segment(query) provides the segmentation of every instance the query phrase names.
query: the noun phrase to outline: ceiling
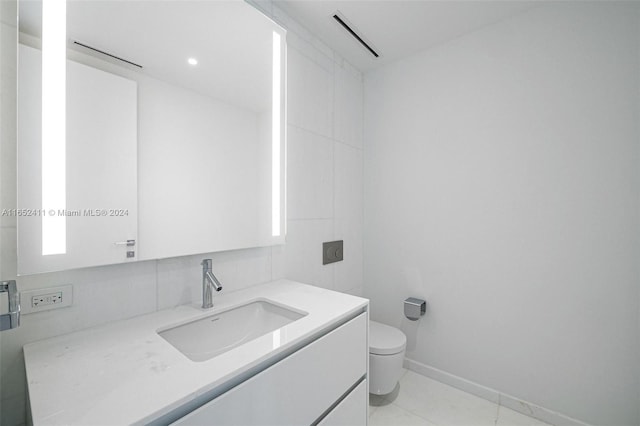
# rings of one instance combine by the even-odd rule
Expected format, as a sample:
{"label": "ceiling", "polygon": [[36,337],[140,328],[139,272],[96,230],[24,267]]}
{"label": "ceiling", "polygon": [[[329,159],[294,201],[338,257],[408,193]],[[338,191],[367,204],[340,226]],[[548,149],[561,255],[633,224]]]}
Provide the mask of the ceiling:
{"label": "ceiling", "polygon": [[[118,0],[68,0],[67,29],[69,38],[143,65],[143,72],[169,82],[178,82],[182,86],[259,111],[268,107],[264,101],[270,99],[270,62],[272,22],[241,0],[122,1]],[[525,11],[539,4],[541,0],[312,0],[273,0],[276,4],[360,70],[368,71]],[[36,37],[40,36],[41,0],[20,0],[20,30]],[[331,17],[337,12],[381,55],[376,59]],[[197,67],[190,67],[185,63],[188,56],[196,56],[200,62]]]}
{"label": "ceiling", "polygon": [[[505,1],[415,0],[411,1],[401,0],[274,0],[274,2],[357,68],[365,72],[460,36],[537,6],[541,1]],[[375,58],[332,18],[337,11],[346,18],[353,29],[380,54],[380,58]]]}

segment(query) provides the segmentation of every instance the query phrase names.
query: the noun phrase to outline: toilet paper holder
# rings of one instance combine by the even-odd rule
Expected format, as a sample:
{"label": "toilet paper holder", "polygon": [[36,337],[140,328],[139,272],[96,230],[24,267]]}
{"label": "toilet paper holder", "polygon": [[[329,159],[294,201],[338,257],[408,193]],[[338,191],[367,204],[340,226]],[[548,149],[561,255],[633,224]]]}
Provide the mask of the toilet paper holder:
{"label": "toilet paper holder", "polygon": [[404,301],[404,313],[407,318],[412,321],[418,320],[421,316],[425,314],[426,310],[426,300],[410,297]]}

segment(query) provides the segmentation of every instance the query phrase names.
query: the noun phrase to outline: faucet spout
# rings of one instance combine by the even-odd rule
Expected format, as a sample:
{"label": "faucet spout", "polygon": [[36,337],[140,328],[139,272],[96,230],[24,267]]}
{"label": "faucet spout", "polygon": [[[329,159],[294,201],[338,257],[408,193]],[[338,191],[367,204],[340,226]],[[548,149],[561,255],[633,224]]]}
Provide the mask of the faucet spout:
{"label": "faucet spout", "polygon": [[218,292],[222,290],[222,286],[218,279],[217,278],[212,272],[213,271],[208,271],[207,270],[206,275],[207,280],[214,290],[218,291]]}
{"label": "faucet spout", "polygon": [[208,309],[213,307],[213,290],[220,291],[222,290],[222,286],[220,282],[217,278],[212,271],[212,259],[204,259],[201,264],[203,267],[203,298],[202,309]]}

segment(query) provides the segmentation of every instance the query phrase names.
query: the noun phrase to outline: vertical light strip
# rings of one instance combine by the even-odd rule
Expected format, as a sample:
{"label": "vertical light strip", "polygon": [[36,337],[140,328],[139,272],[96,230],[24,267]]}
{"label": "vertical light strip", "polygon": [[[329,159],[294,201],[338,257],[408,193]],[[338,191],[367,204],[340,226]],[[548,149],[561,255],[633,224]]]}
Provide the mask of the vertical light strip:
{"label": "vertical light strip", "polygon": [[281,233],[281,74],[282,46],[280,34],[275,31],[273,33],[273,56],[272,61],[273,65],[272,76],[272,236],[279,236]]}
{"label": "vertical light strip", "polygon": [[66,48],[66,0],[47,0],[42,2],[42,168],[42,207],[45,213],[42,218],[42,255],[62,254],[66,253],[66,216],[62,213],[66,207]]}

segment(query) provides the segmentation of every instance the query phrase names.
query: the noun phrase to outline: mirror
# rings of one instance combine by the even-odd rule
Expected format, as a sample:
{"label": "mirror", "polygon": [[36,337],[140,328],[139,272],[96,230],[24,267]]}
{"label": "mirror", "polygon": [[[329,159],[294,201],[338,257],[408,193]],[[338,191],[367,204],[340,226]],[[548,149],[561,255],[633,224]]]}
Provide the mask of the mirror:
{"label": "mirror", "polygon": [[[285,31],[250,5],[240,0],[210,1],[70,0],[43,3],[67,6],[65,14],[56,17],[37,0],[19,0],[20,43],[19,66],[18,207],[27,213],[18,219],[18,269],[23,274],[278,244],[284,243],[284,201]],[[52,44],[46,36],[53,26],[49,13],[58,24],[65,19],[62,53],[67,58],[57,62],[66,78],[50,85],[63,93],[53,109],[47,98],[47,78],[55,75],[47,60]],[[47,245],[52,235],[62,241]],[[57,200],[47,196],[58,188]]]}

